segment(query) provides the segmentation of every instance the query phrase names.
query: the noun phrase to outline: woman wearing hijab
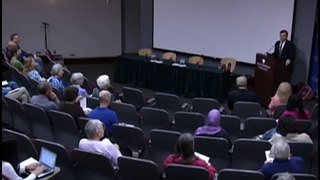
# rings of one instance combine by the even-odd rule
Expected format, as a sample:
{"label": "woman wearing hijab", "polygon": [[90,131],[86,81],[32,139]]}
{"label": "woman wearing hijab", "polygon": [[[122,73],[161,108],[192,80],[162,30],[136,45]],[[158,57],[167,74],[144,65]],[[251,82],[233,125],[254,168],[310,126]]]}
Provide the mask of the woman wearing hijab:
{"label": "woman wearing hijab", "polygon": [[229,143],[230,146],[231,144],[231,142],[230,137],[227,131],[223,129],[220,125],[220,113],[217,109],[213,109],[209,111],[206,123],[204,126],[197,128],[197,129],[194,134],[196,136],[204,136],[217,137],[221,137],[227,139]]}

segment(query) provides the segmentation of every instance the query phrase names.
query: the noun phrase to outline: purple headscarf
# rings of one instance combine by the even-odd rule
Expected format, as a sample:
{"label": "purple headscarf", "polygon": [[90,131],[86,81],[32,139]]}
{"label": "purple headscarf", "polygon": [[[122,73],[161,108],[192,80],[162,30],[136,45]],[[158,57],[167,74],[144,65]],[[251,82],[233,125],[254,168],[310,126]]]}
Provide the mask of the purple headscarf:
{"label": "purple headscarf", "polygon": [[221,129],[220,122],[220,112],[216,109],[212,109],[208,114],[208,119],[207,117],[206,125],[198,128],[197,129],[195,133],[195,135],[214,135],[220,132],[222,128]]}

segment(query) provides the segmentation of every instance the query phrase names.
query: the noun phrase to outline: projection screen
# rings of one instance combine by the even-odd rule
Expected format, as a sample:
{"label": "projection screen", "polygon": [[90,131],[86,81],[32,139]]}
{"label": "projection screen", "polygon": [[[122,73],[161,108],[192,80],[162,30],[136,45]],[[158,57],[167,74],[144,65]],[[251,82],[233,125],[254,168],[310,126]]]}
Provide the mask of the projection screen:
{"label": "projection screen", "polygon": [[[285,29],[289,32],[289,38],[290,41],[293,18],[294,4],[294,0],[154,0],[153,39],[153,47],[163,49],[213,57],[233,57],[238,61],[251,64],[255,64],[255,55],[259,52],[264,53],[271,49],[274,44],[279,38],[279,34],[280,30]],[[272,48],[269,52],[273,52]]]}

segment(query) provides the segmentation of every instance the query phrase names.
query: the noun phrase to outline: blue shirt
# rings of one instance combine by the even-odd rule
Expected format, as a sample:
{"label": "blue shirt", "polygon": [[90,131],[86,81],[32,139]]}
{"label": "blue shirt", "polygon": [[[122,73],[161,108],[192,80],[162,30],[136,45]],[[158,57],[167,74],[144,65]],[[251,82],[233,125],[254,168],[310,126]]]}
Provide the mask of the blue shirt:
{"label": "blue shirt", "polygon": [[40,76],[39,72],[37,70],[33,70],[29,72],[28,75],[29,77],[37,81],[41,81],[45,79],[44,78]]}
{"label": "blue shirt", "polygon": [[264,175],[264,179],[266,180],[270,180],[273,174],[284,172],[295,173],[304,173],[304,163],[302,158],[300,157],[293,156],[288,160],[276,160],[276,159],[272,162],[265,163],[262,167],[261,171]]}
{"label": "blue shirt", "polygon": [[49,82],[55,87],[62,92],[65,87],[62,80],[59,80],[56,76],[52,76],[48,78],[48,82]]}
{"label": "blue shirt", "polygon": [[118,124],[119,122],[117,116],[115,112],[105,107],[101,108],[102,107],[98,107],[94,109],[90,112],[90,113],[88,117],[92,119],[98,119],[104,123],[107,130],[110,136],[111,136],[112,132],[112,125],[114,124]]}
{"label": "blue shirt", "polygon": [[87,90],[83,88],[79,85],[75,85],[78,89],[78,96],[87,97],[88,95],[87,91],[85,91]]}

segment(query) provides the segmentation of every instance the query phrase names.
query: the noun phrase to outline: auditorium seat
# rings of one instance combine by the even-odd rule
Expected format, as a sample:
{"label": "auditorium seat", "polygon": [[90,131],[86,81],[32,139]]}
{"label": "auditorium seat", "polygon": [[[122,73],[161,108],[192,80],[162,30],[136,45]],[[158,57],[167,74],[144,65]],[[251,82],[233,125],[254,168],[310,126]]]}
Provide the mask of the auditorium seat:
{"label": "auditorium seat", "polygon": [[209,174],[208,170],[207,169],[203,167],[186,165],[178,164],[170,164],[166,167],[165,172],[165,174],[166,180],[208,180]]}
{"label": "auditorium seat", "polygon": [[220,107],[219,102],[218,100],[211,98],[196,97],[192,99],[192,104],[191,108],[190,108],[192,112],[195,112],[202,113],[206,118],[210,110],[214,109],[218,109],[218,111]]}
{"label": "auditorium seat", "polygon": [[227,169],[222,169],[219,173],[217,180],[231,180],[235,179],[252,180],[264,180],[264,176],[261,171],[253,170],[245,170],[239,169],[225,168]]}

